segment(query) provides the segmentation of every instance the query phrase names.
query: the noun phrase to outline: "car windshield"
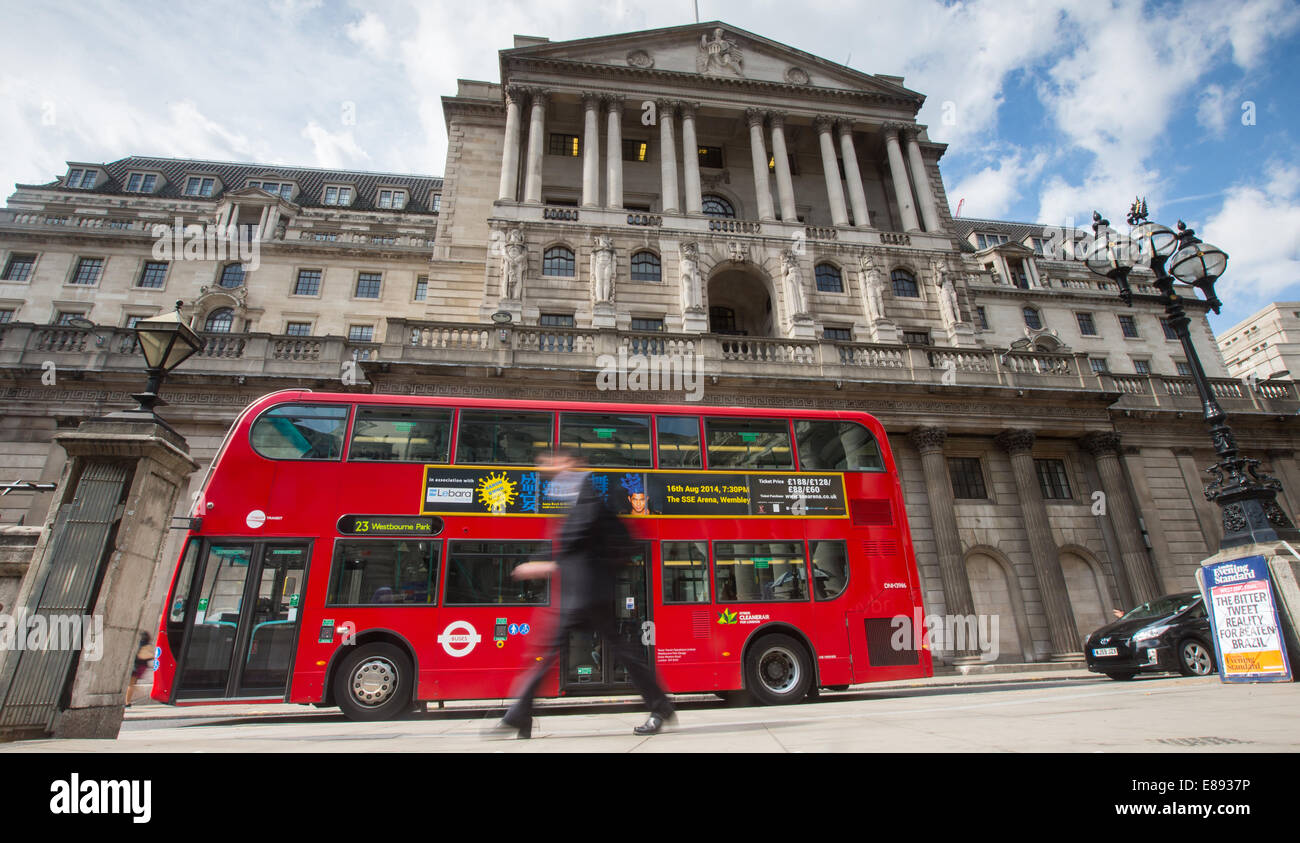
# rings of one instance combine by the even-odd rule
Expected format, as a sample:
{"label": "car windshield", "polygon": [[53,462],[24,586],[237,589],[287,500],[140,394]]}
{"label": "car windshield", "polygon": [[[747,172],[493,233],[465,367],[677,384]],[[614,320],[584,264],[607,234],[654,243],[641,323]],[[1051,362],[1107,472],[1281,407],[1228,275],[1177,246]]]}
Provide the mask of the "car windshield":
{"label": "car windshield", "polygon": [[1174,614],[1182,611],[1199,599],[1199,594],[1184,594],[1164,597],[1141,605],[1131,610],[1119,619],[1123,621],[1162,617]]}

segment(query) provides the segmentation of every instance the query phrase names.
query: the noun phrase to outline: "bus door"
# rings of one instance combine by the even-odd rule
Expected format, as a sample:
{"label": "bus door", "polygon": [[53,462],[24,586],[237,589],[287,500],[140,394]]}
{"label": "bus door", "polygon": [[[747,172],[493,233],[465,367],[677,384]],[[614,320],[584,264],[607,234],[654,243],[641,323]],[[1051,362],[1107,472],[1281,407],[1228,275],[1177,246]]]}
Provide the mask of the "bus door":
{"label": "bus door", "polygon": [[284,697],[292,668],[310,549],[308,542],[273,542],[209,541],[203,551],[190,606],[171,608],[185,614],[186,632],[179,657],[176,700]]}
{"label": "bus door", "polygon": [[[609,692],[633,688],[626,666],[614,660],[612,645],[597,634],[583,631],[571,632],[561,665],[560,689],[564,692]],[[651,610],[648,587],[650,543],[640,543],[640,550],[628,565],[620,568],[615,578],[615,627],[620,638],[631,647],[646,664],[652,664]]]}

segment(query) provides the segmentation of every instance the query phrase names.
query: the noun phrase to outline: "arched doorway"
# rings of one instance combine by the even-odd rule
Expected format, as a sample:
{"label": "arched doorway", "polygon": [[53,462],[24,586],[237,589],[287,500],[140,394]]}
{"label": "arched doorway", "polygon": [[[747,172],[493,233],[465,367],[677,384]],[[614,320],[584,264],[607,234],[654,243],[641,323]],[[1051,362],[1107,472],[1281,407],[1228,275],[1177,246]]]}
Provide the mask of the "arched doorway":
{"label": "arched doorway", "polygon": [[[966,568],[975,614],[998,617],[998,661],[1016,663],[1028,658],[1020,636],[1020,621],[1023,611],[1018,592],[1013,592],[1013,580],[1008,580],[1008,569],[988,552],[973,551],[966,557]],[[989,629],[984,623],[980,623],[981,629]]]}
{"label": "arched doorway", "polygon": [[1113,618],[1106,606],[1104,586],[1099,580],[1099,572],[1092,560],[1086,559],[1080,551],[1066,550],[1060,554],[1060,563],[1078,632],[1081,636],[1085,636],[1105,625]]}
{"label": "arched doorway", "polygon": [[752,271],[741,268],[726,268],[711,276],[708,285],[708,299],[711,333],[735,336],[768,337],[776,336],[776,319],[770,290],[765,280]]}

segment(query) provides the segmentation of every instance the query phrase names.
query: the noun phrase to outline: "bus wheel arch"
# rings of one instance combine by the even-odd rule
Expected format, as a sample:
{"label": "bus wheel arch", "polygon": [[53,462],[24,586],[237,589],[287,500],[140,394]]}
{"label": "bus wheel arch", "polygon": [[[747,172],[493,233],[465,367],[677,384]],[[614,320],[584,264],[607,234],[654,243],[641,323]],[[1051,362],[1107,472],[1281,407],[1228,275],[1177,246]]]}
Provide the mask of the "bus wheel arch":
{"label": "bus wheel arch", "polygon": [[[814,694],[819,686],[818,667],[815,649],[804,633],[790,624],[775,622],[758,627],[748,638],[742,650],[742,686],[747,694],[762,704],[771,705],[797,703]],[[795,674],[791,679],[793,686],[787,694],[779,694],[753,681],[759,668],[756,660],[768,655],[759,651],[771,648],[773,658],[785,663]]]}
{"label": "bus wheel arch", "polygon": [[414,648],[404,636],[390,629],[377,628],[358,633],[351,643],[338,647],[331,657],[325,676],[323,705],[340,706],[347,714],[350,710],[342,704],[336,691],[338,674],[351,657],[363,650],[367,652],[380,651],[382,645],[393,648],[405,661],[410,677],[398,677],[406,688],[404,694],[405,704],[400,707],[404,710],[415,701],[418,687],[419,661]]}

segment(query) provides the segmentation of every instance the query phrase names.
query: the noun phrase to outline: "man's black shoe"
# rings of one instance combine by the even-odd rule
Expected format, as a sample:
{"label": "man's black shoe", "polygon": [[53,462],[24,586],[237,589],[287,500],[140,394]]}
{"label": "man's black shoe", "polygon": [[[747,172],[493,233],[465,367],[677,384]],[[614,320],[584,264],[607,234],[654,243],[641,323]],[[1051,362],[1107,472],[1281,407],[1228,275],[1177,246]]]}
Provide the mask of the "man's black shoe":
{"label": "man's black shoe", "polygon": [[500,740],[508,738],[513,734],[518,739],[530,739],[532,723],[531,717],[527,725],[520,727],[508,722],[503,719],[483,732],[484,738]]}
{"label": "man's black shoe", "polygon": [[651,735],[659,733],[667,722],[672,722],[676,720],[675,713],[670,711],[664,715],[657,713],[652,713],[644,724],[633,729],[635,735]]}

